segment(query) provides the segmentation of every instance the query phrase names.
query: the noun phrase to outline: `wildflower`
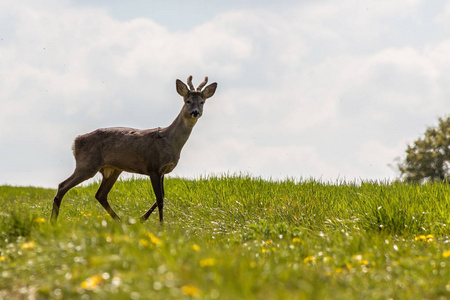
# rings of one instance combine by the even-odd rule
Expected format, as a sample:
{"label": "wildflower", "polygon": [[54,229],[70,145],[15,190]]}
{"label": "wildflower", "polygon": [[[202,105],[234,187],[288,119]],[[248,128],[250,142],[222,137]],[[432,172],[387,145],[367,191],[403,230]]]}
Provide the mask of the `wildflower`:
{"label": "wildflower", "polygon": [[296,237],[292,239],[292,242],[295,243],[302,243],[302,240],[300,238]]}
{"label": "wildflower", "polygon": [[302,261],[305,263],[311,263],[309,262],[314,263],[316,262],[316,258],[313,256],[309,256],[307,257]]}
{"label": "wildflower", "polygon": [[333,258],[329,256],[325,256],[323,259],[324,264],[325,263],[329,262],[333,260]]}
{"label": "wildflower", "polygon": [[33,249],[35,247],[35,243],[32,241],[24,243],[21,247],[21,249]]}
{"label": "wildflower", "polygon": [[36,223],[44,223],[45,221],[45,219],[41,217],[42,218],[37,218],[33,221]]}
{"label": "wildflower", "polygon": [[181,288],[181,290],[184,295],[196,297],[200,295],[200,291],[199,288],[196,287],[191,285],[183,285]]}
{"label": "wildflower", "polygon": [[268,240],[263,243],[266,245],[271,245],[273,243],[272,240]]}
{"label": "wildflower", "polygon": [[216,262],[214,258],[208,258],[200,260],[199,264],[201,268],[213,266],[217,263]]}
{"label": "wildflower", "polygon": [[339,274],[343,273],[347,271],[350,271],[352,269],[352,265],[348,264],[350,263],[345,263],[347,264],[341,266],[335,270],[334,269],[334,274]]}
{"label": "wildflower", "polygon": [[414,238],[415,241],[419,241],[426,242],[430,243],[434,241],[434,235],[430,234],[426,235],[419,235],[419,236]]}
{"label": "wildflower", "polygon": [[6,256],[0,256],[0,261],[5,261],[6,260]]}
{"label": "wildflower", "polygon": [[362,260],[362,255],[360,254],[355,254],[357,255],[353,255],[352,258],[354,260],[358,261]]}
{"label": "wildflower", "polygon": [[444,251],[442,255],[444,258],[449,258],[450,256],[450,250],[446,250],[448,251]]}
{"label": "wildflower", "polygon": [[122,281],[120,277],[116,276],[114,276],[111,281],[111,282],[113,286],[118,287],[121,285]]}
{"label": "wildflower", "polygon": [[264,253],[270,253],[272,250],[272,252],[276,252],[277,250],[277,248],[273,247],[271,248],[265,248],[261,249],[261,252]]}
{"label": "wildflower", "polygon": [[113,242],[113,239],[111,235],[106,235],[105,238],[106,242],[111,243]]}
{"label": "wildflower", "polygon": [[200,250],[200,248],[197,244],[193,244],[191,247],[193,251],[194,250],[195,252],[199,252]]}
{"label": "wildflower", "polygon": [[102,275],[100,274],[96,275],[95,275],[88,278],[80,284],[81,288],[85,289],[86,290],[93,290],[95,289],[102,283],[103,279]]}
{"label": "wildflower", "polygon": [[429,257],[423,256],[419,256],[416,258],[420,261],[428,261],[429,259]]}
{"label": "wildflower", "polygon": [[343,272],[347,271],[351,271],[352,267],[349,263],[347,263],[337,268],[334,273],[337,274],[343,273]]}
{"label": "wildflower", "polygon": [[139,244],[145,247],[149,247],[150,243],[145,239],[140,239],[139,242]]}
{"label": "wildflower", "polygon": [[370,264],[368,260],[364,259],[362,255],[360,254],[355,254],[357,255],[353,255],[352,258],[353,260],[358,262],[361,265],[365,266],[369,266],[369,264]]}
{"label": "wildflower", "polygon": [[365,259],[361,259],[359,262],[360,265],[368,266],[369,265],[369,261]]}
{"label": "wildflower", "polygon": [[160,239],[153,234],[149,232],[148,234],[147,232],[147,236],[151,239],[150,240],[153,244],[158,245],[162,244],[162,243],[161,239]]}
{"label": "wildflower", "polygon": [[426,240],[426,239],[425,235],[419,235],[419,236],[414,238],[414,241],[419,241]]}

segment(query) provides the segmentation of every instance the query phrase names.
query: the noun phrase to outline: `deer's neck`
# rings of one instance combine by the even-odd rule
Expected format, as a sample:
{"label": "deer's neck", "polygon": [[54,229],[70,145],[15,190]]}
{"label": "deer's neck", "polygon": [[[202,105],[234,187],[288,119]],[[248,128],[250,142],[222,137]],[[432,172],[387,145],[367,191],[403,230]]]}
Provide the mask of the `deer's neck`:
{"label": "deer's neck", "polygon": [[179,154],[187,141],[197,120],[192,118],[187,119],[183,116],[183,112],[180,113],[170,126],[166,128],[165,133],[166,137],[171,141],[175,149]]}

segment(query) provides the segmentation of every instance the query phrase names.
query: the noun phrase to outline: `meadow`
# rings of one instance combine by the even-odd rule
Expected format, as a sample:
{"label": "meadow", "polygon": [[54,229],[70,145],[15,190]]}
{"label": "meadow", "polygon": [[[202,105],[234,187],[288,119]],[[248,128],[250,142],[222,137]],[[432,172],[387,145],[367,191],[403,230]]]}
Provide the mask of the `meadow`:
{"label": "meadow", "polygon": [[165,222],[160,226],[157,213],[152,214],[146,223],[140,224],[139,217],[155,201],[149,180],[133,179],[117,182],[110,194],[110,204],[125,222],[120,223],[112,220],[94,197],[98,183],[72,189],[63,200],[57,225],[53,226],[48,222],[55,190],[29,187],[0,186],[0,299],[450,299],[450,188],[448,184],[432,183],[421,185],[409,185],[399,182],[343,182],[329,183],[312,180],[269,181],[242,175],[212,176],[195,179],[170,178],[166,180]]}

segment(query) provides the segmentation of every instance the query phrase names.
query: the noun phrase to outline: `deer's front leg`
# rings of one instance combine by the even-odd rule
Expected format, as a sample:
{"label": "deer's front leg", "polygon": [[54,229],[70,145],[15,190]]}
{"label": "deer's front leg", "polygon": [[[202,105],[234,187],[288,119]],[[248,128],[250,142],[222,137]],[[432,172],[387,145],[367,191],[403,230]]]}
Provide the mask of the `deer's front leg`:
{"label": "deer's front leg", "polygon": [[164,197],[164,175],[161,175],[157,173],[151,173],[150,176],[151,181],[154,192],[156,197],[156,201],[152,206],[145,214],[141,216],[141,222],[142,222],[146,221],[156,207],[158,207],[159,215],[160,222],[163,222],[163,209],[164,203],[163,205]]}

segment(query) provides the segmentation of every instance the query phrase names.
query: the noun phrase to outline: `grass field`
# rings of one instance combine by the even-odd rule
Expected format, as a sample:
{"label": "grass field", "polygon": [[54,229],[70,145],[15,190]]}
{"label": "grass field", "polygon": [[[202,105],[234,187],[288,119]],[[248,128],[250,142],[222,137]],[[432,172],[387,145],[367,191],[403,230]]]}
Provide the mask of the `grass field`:
{"label": "grass field", "polygon": [[94,198],[98,184],[73,189],[64,197],[57,226],[47,223],[55,190],[35,188],[0,186],[0,299],[255,299],[450,299],[450,186],[443,184],[407,185],[400,183],[322,183],[315,180],[270,182],[245,176],[226,176],[189,180],[174,178],[166,180],[165,224],[160,226],[156,212],[144,225],[135,221],[155,202],[149,181],[137,179],[118,182],[110,193],[110,203],[126,223],[115,223]]}

